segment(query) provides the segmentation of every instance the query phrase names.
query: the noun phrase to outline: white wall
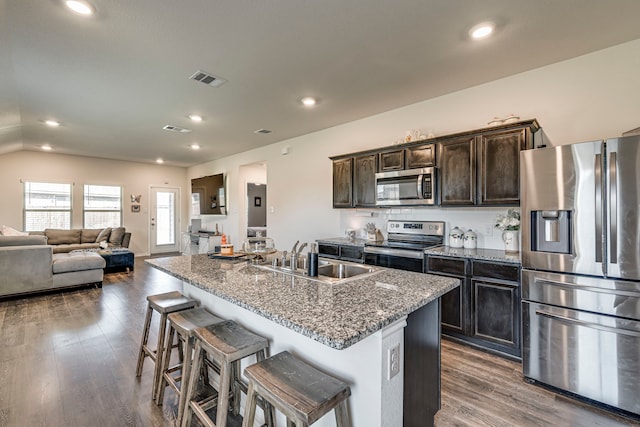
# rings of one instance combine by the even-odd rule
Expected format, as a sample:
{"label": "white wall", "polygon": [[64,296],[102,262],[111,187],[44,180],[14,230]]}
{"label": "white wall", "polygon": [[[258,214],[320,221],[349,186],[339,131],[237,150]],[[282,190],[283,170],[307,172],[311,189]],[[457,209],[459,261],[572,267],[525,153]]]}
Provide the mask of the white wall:
{"label": "white wall", "polygon": [[[189,178],[225,172],[229,181],[229,215],[218,220],[231,234],[242,235],[239,211],[243,205],[239,200],[244,197],[239,170],[242,165],[260,161],[266,162],[268,171],[268,229],[278,248],[289,249],[296,240],[309,241],[319,238],[343,235],[346,228],[361,227],[370,220],[382,225],[389,218],[404,218],[446,220],[448,229],[455,225],[479,231],[479,245],[491,248],[503,248],[499,235],[495,229],[490,236],[485,231],[486,226],[492,224],[496,215],[507,210],[494,208],[378,210],[376,217],[364,216],[367,212],[332,209],[331,163],[328,157],[355,151],[386,146],[403,137],[406,129],[420,129],[424,133],[440,135],[484,127],[493,116],[505,117],[512,113],[524,119],[537,118],[554,145],[597,139],[618,135],[640,125],[640,39],[628,43],[447,95],[261,148],[189,168]],[[288,156],[280,154],[283,147],[290,147]]]}
{"label": "white wall", "polygon": [[[83,224],[83,184],[114,185],[123,186],[123,224],[132,234],[130,248],[137,256],[148,255],[149,249],[148,219],[149,219],[150,186],[179,187],[183,201],[181,211],[182,221],[186,228],[188,220],[188,197],[190,193],[186,186],[186,168],[175,167],[74,156],[25,151],[0,155],[0,182],[3,201],[0,205],[0,223],[19,229],[23,229],[23,187],[21,181],[62,182],[73,182],[72,228],[81,228]],[[141,195],[141,213],[131,213],[130,194]]]}

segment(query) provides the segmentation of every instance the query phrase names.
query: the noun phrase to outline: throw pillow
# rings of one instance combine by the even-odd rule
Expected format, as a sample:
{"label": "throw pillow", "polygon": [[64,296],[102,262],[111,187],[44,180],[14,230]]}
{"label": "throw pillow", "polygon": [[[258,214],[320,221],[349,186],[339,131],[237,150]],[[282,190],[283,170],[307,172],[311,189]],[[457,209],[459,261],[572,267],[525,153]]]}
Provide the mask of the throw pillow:
{"label": "throw pillow", "polygon": [[108,242],[113,246],[121,246],[124,237],[125,231],[125,227],[118,227],[112,229]]}
{"label": "throw pillow", "polygon": [[107,241],[112,230],[111,227],[106,227],[108,228],[104,228],[98,235],[95,241],[95,243],[99,243],[103,241]]}
{"label": "throw pillow", "polygon": [[29,233],[22,232],[15,229],[11,227],[4,225],[0,228],[0,235],[7,236],[27,236],[28,234]]}

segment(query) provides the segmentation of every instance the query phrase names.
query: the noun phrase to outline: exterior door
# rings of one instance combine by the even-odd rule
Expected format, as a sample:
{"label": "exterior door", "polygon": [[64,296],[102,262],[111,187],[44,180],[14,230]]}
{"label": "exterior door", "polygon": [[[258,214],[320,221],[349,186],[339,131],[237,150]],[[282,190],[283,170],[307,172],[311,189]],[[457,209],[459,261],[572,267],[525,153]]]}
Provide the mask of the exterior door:
{"label": "exterior door", "polygon": [[155,254],[173,252],[178,252],[180,248],[180,243],[178,234],[180,222],[179,213],[179,188],[151,187],[151,204],[149,229],[150,241],[150,250],[151,254]]}

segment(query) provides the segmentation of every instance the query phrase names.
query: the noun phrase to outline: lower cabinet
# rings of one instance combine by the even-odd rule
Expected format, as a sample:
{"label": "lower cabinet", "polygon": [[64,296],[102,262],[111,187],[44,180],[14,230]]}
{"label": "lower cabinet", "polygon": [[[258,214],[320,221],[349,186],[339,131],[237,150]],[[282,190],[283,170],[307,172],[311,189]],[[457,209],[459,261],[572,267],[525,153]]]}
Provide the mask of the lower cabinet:
{"label": "lower cabinet", "polygon": [[318,242],[318,252],[321,257],[331,258],[361,263],[364,262],[364,247],[357,245],[351,245],[323,242]]}
{"label": "lower cabinet", "polygon": [[517,358],[521,358],[520,324],[521,320],[520,295],[520,267],[514,264],[480,261],[475,259],[433,256],[429,255],[426,260],[424,272],[460,278],[461,282],[460,286],[441,297],[441,325],[443,334],[468,342],[476,346]]}

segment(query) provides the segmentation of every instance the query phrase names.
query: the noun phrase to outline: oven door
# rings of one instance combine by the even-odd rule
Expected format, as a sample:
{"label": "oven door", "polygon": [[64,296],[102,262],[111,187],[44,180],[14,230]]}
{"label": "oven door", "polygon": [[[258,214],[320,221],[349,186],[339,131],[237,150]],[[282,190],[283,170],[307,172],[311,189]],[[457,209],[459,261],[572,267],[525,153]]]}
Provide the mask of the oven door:
{"label": "oven door", "polygon": [[376,173],[376,205],[381,206],[423,205],[431,205],[435,204],[435,178],[434,167],[401,171]]}
{"label": "oven door", "polygon": [[365,264],[398,269],[406,271],[419,272],[423,272],[423,251],[387,248],[371,246],[365,246],[364,253]]}

